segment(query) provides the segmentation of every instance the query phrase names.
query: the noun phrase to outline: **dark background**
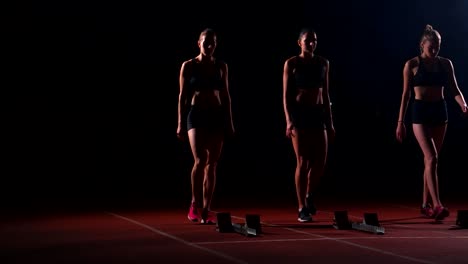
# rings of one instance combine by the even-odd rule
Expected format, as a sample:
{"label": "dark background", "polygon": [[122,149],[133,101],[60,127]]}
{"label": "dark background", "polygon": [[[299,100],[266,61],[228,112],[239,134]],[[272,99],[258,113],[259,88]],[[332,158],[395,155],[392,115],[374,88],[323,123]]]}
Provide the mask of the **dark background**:
{"label": "dark background", "polygon": [[[468,7],[463,1],[336,1],[286,1],[258,3],[254,1],[183,1],[167,2],[119,1],[98,2],[72,1],[42,1],[30,4],[18,4],[5,8],[2,22],[4,75],[4,168],[1,187],[4,205],[9,208],[62,207],[73,205],[97,206],[153,204],[157,206],[177,202],[186,206],[190,198],[190,174],[192,159],[188,143],[176,140],[179,68],[182,62],[198,54],[197,39],[203,28],[212,27],[218,32],[218,46],[215,55],[228,63],[234,122],[237,130],[237,136],[226,143],[220,163],[215,199],[283,199],[295,204],[293,173],[295,162],[291,144],[284,136],[285,125],[282,104],[282,69],[284,60],[300,52],[296,42],[299,31],[304,25],[316,29],[318,37],[317,53],[331,61],[330,86],[337,140],[330,147],[329,165],[320,192],[332,196],[398,199],[404,197],[421,197],[423,160],[408,121],[409,136],[403,144],[398,144],[394,137],[402,89],[403,62],[419,53],[419,40],[426,24],[432,24],[443,35],[440,55],[452,59],[460,89],[468,96],[466,73],[468,67],[466,11]],[[463,119],[452,95],[446,90],[450,119],[446,141],[440,157],[440,181],[442,197],[464,197],[468,181],[466,171],[468,139],[467,119]]]}

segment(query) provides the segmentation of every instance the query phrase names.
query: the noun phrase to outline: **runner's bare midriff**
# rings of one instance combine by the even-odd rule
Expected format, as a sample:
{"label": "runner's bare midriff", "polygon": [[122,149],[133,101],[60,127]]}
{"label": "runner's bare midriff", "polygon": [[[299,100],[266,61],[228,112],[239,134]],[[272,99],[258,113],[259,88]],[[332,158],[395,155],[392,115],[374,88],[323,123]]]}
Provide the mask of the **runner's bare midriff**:
{"label": "runner's bare midriff", "polygon": [[219,107],[221,104],[221,100],[220,95],[218,90],[208,90],[204,91],[199,91],[195,92],[192,98],[191,105],[195,106],[199,106],[204,108],[208,108]]}
{"label": "runner's bare midriff", "polygon": [[322,92],[323,88],[316,88],[312,89],[308,88],[309,89],[305,89],[297,88],[298,91],[296,95],[295,99],[298,104],[309,105],[319,105],[323,104]]}

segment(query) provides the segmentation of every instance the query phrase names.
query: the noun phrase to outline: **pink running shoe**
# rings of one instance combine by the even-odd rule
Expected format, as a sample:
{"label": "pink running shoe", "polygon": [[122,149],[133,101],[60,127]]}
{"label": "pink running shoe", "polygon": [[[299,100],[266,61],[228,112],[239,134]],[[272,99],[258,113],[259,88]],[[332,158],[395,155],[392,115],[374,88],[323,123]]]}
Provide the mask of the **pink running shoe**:
{"label": "pink running shoe", "polygon": [[214,214],[212,212],[205,209],[202,212],[201,223],[204,224],[214,224],[216,223]]}
{"label": "pink running shoe", "polygon": [[190,221],[194,222],[198,222],[199,216],[198,210],[195,203],[192,203],[189,209],[188,215],[187,216]]}
{"label": "pink running shoe", "polygon": [[446,207],[438,206],[434,209],[433,217],[438,221],[442,220],[450,215],[449,211]]}
{"label": "pink running shoe", "polygon": [[432,218],[434,215],[434,211],[431,205],[429,204],[424,205],[426,206],[421,206],[421,214],[427,217]]}

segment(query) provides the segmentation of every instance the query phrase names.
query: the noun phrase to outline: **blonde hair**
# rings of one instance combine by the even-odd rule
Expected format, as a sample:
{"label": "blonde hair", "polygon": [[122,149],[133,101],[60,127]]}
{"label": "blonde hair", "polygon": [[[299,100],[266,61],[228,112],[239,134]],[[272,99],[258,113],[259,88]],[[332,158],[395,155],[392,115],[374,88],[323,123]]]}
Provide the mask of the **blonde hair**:
{"label": "blonde hair", "polygon": [[210,28],[207,28],[205,29],[201,32],[199,36],[199,40],[201,40],[203,36],[208,37],[214,37],[216,40],[217,35],[214,29]]}
{"label": "blonde hair", "polygon": [[433,40],[441,41],[441,36],[439,32],[432,27],[432,25],[428,24],[427,24],[425,28],[421,37],[420,44],[420,50],[422,53],[422,44],[426,41],[435,41]]}

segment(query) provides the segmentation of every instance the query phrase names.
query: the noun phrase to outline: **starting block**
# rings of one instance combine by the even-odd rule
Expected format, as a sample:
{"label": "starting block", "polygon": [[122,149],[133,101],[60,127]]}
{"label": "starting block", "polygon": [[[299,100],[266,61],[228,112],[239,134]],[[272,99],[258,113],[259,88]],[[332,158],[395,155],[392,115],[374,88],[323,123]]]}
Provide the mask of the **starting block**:
{"label": "starting block", "polygon": [[257,235],[262,233],[262,231],[260,217],[260,215],[254,214],[246,214],[245,218],[246,224],[245,222],[246,227],[256,230]]}
{"label": "starting block", "polygon": [[468,210],[458,210],[457,214],[456,225],[460,228],[468,228]]}
{"label": "starting block", "polygon": [[230,233],[235,232],[247,236],[256,236],[261,233],[261,226],[260,219],[259,215],[255,215],[249,214],[246,215],[246,223],[244,224],[232,223],[231,216],[229,212],[221,212],[216,214],[217,218],[216,226],[216,230],[221,233]]}
{"label": "starting block", "polygon": [[352,222],[348,219],[347,211],[335,211],[333,227],[340,230],[347,230],[351,229],[379,234],[385,234],[385,229],[380,224],[376,213],[364,213],[364,219],[362,223]]}
{"label": "starting block", "polygon": [[364,213],[364,219],[362,223],[352,223],[352,228],[357,230],[374,233],[379,235],[385,233],[385,228],[380,225],[377,214],[375,213]]}
{"label": "starting block", "polygon": [[334,216],[333,223],[333,227],[336,229],[343,230],[347,230],[352,229],[352,224],[350,220],[349,222],[347,211],[335,211]]}

